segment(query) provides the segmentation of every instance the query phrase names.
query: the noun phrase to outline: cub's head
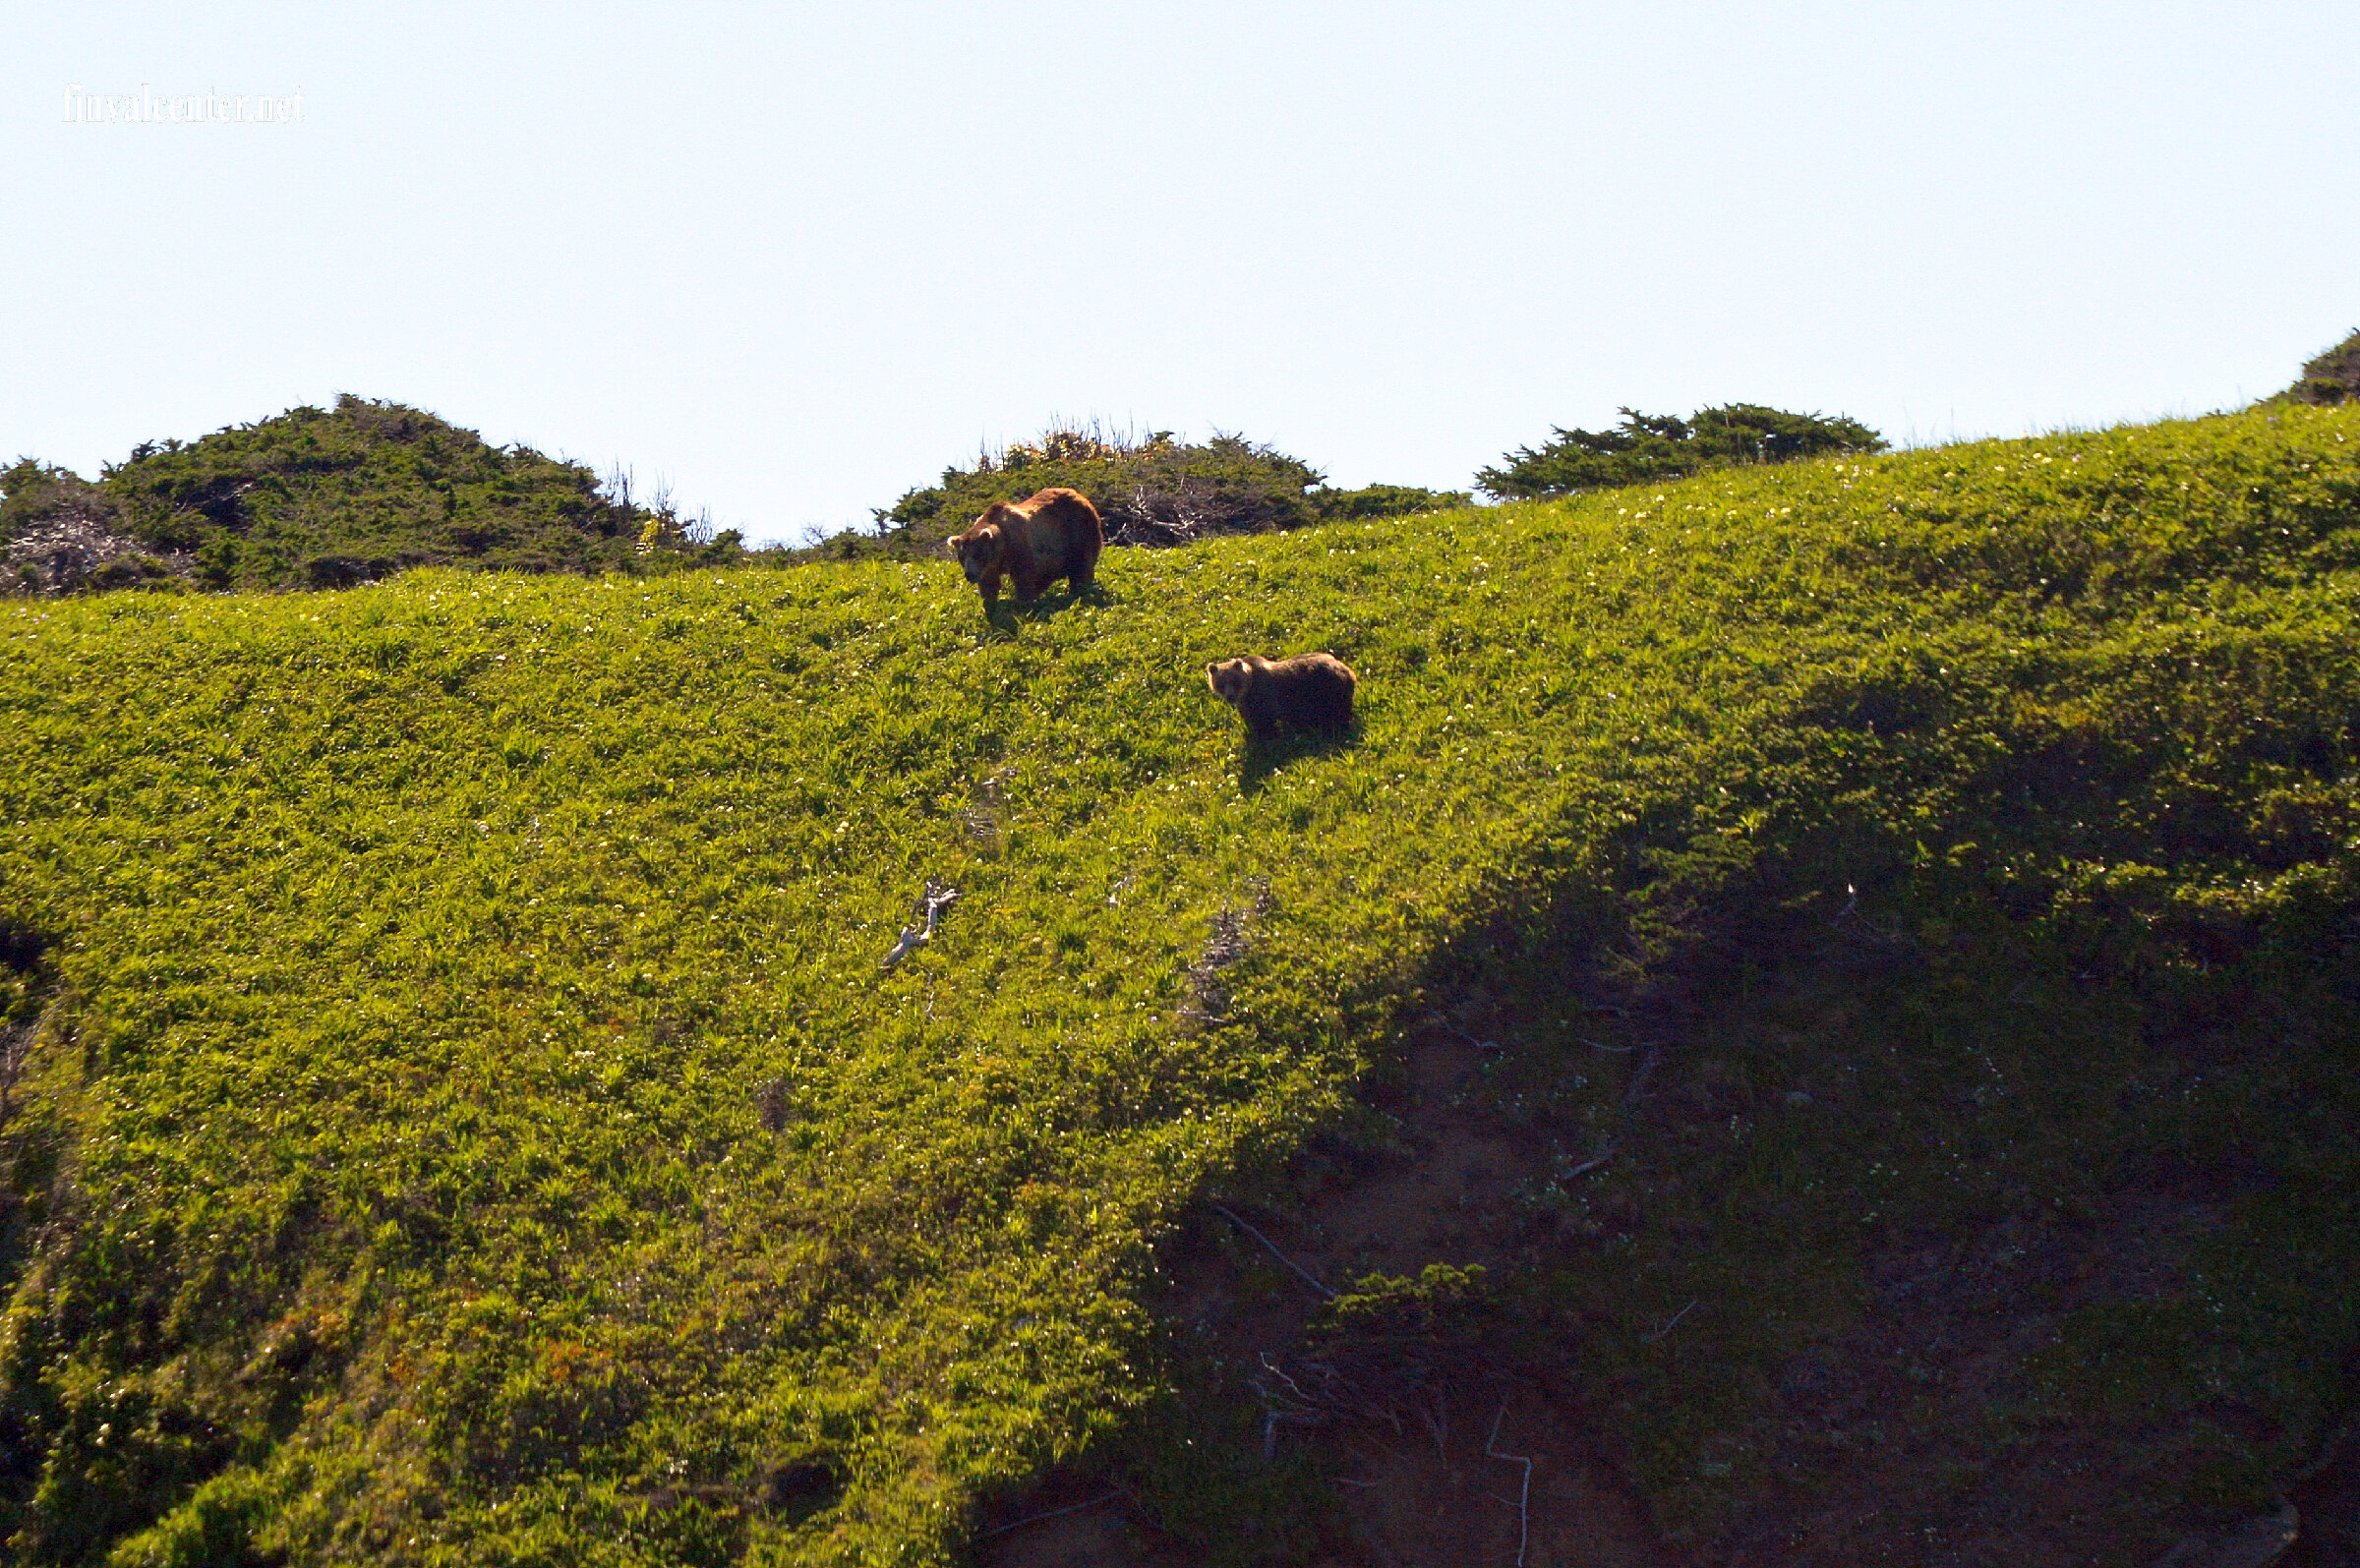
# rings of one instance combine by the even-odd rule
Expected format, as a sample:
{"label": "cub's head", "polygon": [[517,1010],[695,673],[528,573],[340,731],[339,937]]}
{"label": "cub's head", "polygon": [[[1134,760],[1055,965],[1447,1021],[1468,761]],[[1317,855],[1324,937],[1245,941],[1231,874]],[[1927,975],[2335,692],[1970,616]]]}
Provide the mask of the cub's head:
{"label": "cub's head", "polygon": [[1210,687],[1220,698],[1234,707],[1242,703],[1254,676],[1254,668],[1248,659],[1236,658],[1211,664],[1206,668]]}
{"label": "cub's head", "polygon": [[967,579],[975,584],[1000,564],[1004,541],[1000,525],[993,515],[1000,509],[996,506],[967,532],[951,537],[946,544],[960,561]]}

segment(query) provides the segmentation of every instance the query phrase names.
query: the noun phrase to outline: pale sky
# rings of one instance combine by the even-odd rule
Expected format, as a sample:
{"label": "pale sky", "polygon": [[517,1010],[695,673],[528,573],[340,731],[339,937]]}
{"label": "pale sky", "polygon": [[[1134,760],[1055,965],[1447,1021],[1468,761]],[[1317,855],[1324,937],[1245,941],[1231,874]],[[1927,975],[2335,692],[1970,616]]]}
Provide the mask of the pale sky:
{"label": "pale sky", "polygon": [[[1901,443],[2203,412],[2271,392],[2360,321],[2360,7],[2336,3],[1951,4],[1211,4],[1154,7],[1099,5],[10,6],[0,37],[0,460],[26,452],[92,475],[145,438],[189,437],[348,391],[420,405],[493,439],[633,469],[759,541],[856,522],[945,467],[1062,417],[1267,439],[1347,485],[1384,481],[1448,488],[1551,428],[1739,400],[1859,417]],[[86,94],[302,94],[300,121],[237,124],[70,123],[74,88]]]}

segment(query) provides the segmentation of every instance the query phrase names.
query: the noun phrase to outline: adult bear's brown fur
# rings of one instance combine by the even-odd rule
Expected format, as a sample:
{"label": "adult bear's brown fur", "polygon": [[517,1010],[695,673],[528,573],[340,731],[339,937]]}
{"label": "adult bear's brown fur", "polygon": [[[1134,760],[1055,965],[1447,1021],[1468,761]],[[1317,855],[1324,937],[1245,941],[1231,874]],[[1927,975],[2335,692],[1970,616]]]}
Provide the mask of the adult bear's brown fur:
{"label": "adult bear's brown fur", "polygon": [[1299,655],[1274,662],[1257,656],[1229,659],[1207,667],[1210,688],[1242,715],[1255,743],[1269,743],[1281,727],[1306,732],[1335,732],[1351,727],[1357,677],[1353,669],[1332,656],[1324,652]]}
{"label": "adult bear's brown fur", "polygon": [[1011,579],[1017,599],[1029,602],[1058,577],[1066,577],[1077,595],[1091,586],[1104,538],[1099,513],[1086,496],[1068,488],[1043,489],[1022,503],[994,502],[969,530],[947,541],[969,580],[978,586],[987,615],[995,606],[1003,573]]}

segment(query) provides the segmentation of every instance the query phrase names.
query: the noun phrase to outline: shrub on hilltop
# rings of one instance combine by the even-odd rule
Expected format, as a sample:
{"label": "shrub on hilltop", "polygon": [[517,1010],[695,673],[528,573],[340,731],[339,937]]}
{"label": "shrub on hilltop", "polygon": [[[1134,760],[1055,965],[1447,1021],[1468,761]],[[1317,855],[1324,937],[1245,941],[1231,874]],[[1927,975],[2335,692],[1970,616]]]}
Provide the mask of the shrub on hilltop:
{"label": "shrub on hilltop", "polygon": [[2266,401],[2274,403],[2293,402],[2331,407],[2348,401],[2360,401],[2360,328],[2355,328],[2344,340],[2306,363],[2298,379],[2286,390]]}
{"label": "shrub on hilltop", "polygon": [[0,593],[57,594],[88,589],[176,586],[188,571],[188,561],[159,555],[124,532],[118,510],[104,491],[67,470],[25,456],[0,474]]}
{"label": "shrub on hilltop", "polygon": [[1236,434],[1219,434],[1203,442],[1185,442],[1166,430],[1137,438],[1096,429],[1058,427],[1034,439],[979,454],[972,468],[947,467],[938,485],[912,489],[890,507],[874,510],[880,536],[889,544],[928,550],[964,528],[993,502],[1020,500],[1044,487],[1067,486],[1088,494],[1102,512],[1110,544],[1176,546],[1216,535],[1279,531],[1335,519],[1358,520],[1465,506],[1470,494],[1386,485],[1336,491],[1310,464]]}
{"label": "shrub on hilltop", "polygon": [[650,506],[637,503],[621,472],[603,483],[589,468],[525,447],[502,448],[420,409],[345,394],[330,411],[309,406],[186,442],[144,443],[94,485],[27,458],[8,471],[0,530],[17,590],[56,592],[180,577],[214,590],[342,587],[418,565],[454,564],[512,570],[643,572],[736,557],[738,538],[679,517],[661,493]]}
{"label": "shrub on hilltop", "polygon": [[1551,441],[1507,454],[1503,467],[1485,468],[1477,476],[1482,491],[1501,499],[1528,499],[1622,486],[1666,482],[1705,470],[1744,464],[1773,463],[1826,455],[1874,453],[1889,447],[1879,433],[1850,418],[1792,413],[1754,404],[1736,403],[1699,411],[1689,418],[1645,415],[1624,406],[1620,428],[1601,432],[1556,428]]}

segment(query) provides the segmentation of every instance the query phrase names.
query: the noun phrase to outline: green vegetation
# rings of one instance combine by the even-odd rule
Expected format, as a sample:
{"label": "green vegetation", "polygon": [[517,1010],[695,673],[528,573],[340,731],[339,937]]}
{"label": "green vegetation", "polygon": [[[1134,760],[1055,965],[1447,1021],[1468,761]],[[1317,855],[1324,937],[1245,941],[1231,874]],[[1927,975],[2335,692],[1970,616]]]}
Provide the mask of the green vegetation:
{"label": "green vegetation", "polygon": [[0,594],[178,587],[183,575],[172,562],[117,529],[116,509],[103,490],[63,469],[24,457],[0,474]]}
{"label": "green vegetation", "polygon": [[[1823,1325],[1811,1267],[1886,1225],[1968,1223],[1990,1201],[2066,1206],[2164,1150],[2236,1148],[2270,1177],[2239,1188],[2209,1289],[2163,1320],[2075,1322],[2039,1398],[2055,1408],[2233,1393],[2267,1423],[2232,1423],[2187,1483],[2233,1502],[2280,1473],[2340,1398],[2303,1358],[2355,1322],[2352,951],[2360,805],[2360,415],[2291,406],[2272,413],[1863,459],[1726,470],[1644,490],[1457,515],[1446,530],[1354,524],[1107,556],[1098,599],[1048,602],[994,631],[947,562],[583,580],[426,571],[333,597],[111,597],[0,606],[0,908],[12,1017],[43,1019],[10,1070],[0,1234],[0,1530],[29,1564],[945,1562],[987,1496],[1107,1435],[1165,1378],[1147,1312],[1155,1239],[1206,1190],[1268,1177],[1344,1108],[1432,989],[1504,971],[1562,973],[1561,1016],[1499,1068],[1500,1094],[1606,1130],[1620,1105],[1564,995],[1627,1005],[1681,987],[1731,1028],[1665,1080],[1759,1094],[1816,1073],[1847,1117],[1695,1140],[1685,1200],[1765,1238],[1755,1250],[1671,1259],[1663,1232],[1576,1187],[1529,1194],[1551,1238],[1536,1307],[1606,1325],[1601,1371],[1641,1404],[1641,1473],[1694,1520],[1715,1506],[1693,1464],[1737,1423],[1777,1329],[1728,1324],[1733,1374],[1650,1348],[1628,1284],[1652,1256]],[[1198,671],[1216,656],[1331,648],[1361,671],[1363,733],[1351,748],[1250,760]],[[1335,1331],[1475,1311],[1471,1275],[1363,1283]],[[1880,959],[1835,1025],[1790,936],[1858,923]],[[958,888],[932,942],[881,967],[927,878]],[[1167,1455],[1173,1516],[1229,1473]],[[1936,1135],[1955,1139],[1888,1176],[1880,1151]],[[2218,1060],[2163,1074],[2182,1037]]]}
{"label": "green vegetation", "polygon": [[1477,477],[1483,492],[1504,499],[1533,499],[1612,487],[1657,484],[1713,469],[1833,455],[1863,455],[1884,451],[1888,444],[1878,433],[1849,418],[1797,414],[1751,404],[1733,404],[1699,411],[1689,419],[1644,415],[1623,407],[1622,427],[1607,432],[1556,429],[1549,442],[1507,454],[1504,467],[1482,469]]}
{"label": "green vegetation", "polygon": [[2294,402],[2320,406],[2334,406],[2350,401],[2360,401],[2360,329],[2356,329],[2342,341],[2306,363],[2294,385],[2266,402],[2274,403]]}
{"label": "green vegetation", "polygon": [[1471,495],[1383,484],[1343,492],[1328,488],[1318,471],[1297,459],[1230,434],[1200,443],[1181,442],[1169,432],[1156,432],[1138,441],[1096,430],[1059,429],[978,458],[972,469],[946,468],[939,485],[914,489],[875,514],[882,540],[889,546],[927,551],[966,527],[993,502],[1022,500],[1041,488],[1066,485],[1091,496],[1105,518],[1110,541],[1139,545],[1176,545],[1226,534],[1270,532],[1330,520],[1364,520],[1466,506]]}
{"label": "green vegetation", "polygon": [[20,590],[168,585],[184,577],[210,589],[340,588],[419,565],[459,563],[524,571],[643,571],[721,563],[738,557],[737,537],[683,522],[661,496],[653,507],[635,505],[625,486],[603,487],[588,469],[524,448],[502,449],[420,410],[345,395],[331,412],[308,407],[190,441],[142,446],[94,486],[27,458],[0,476],[0,536]]}

